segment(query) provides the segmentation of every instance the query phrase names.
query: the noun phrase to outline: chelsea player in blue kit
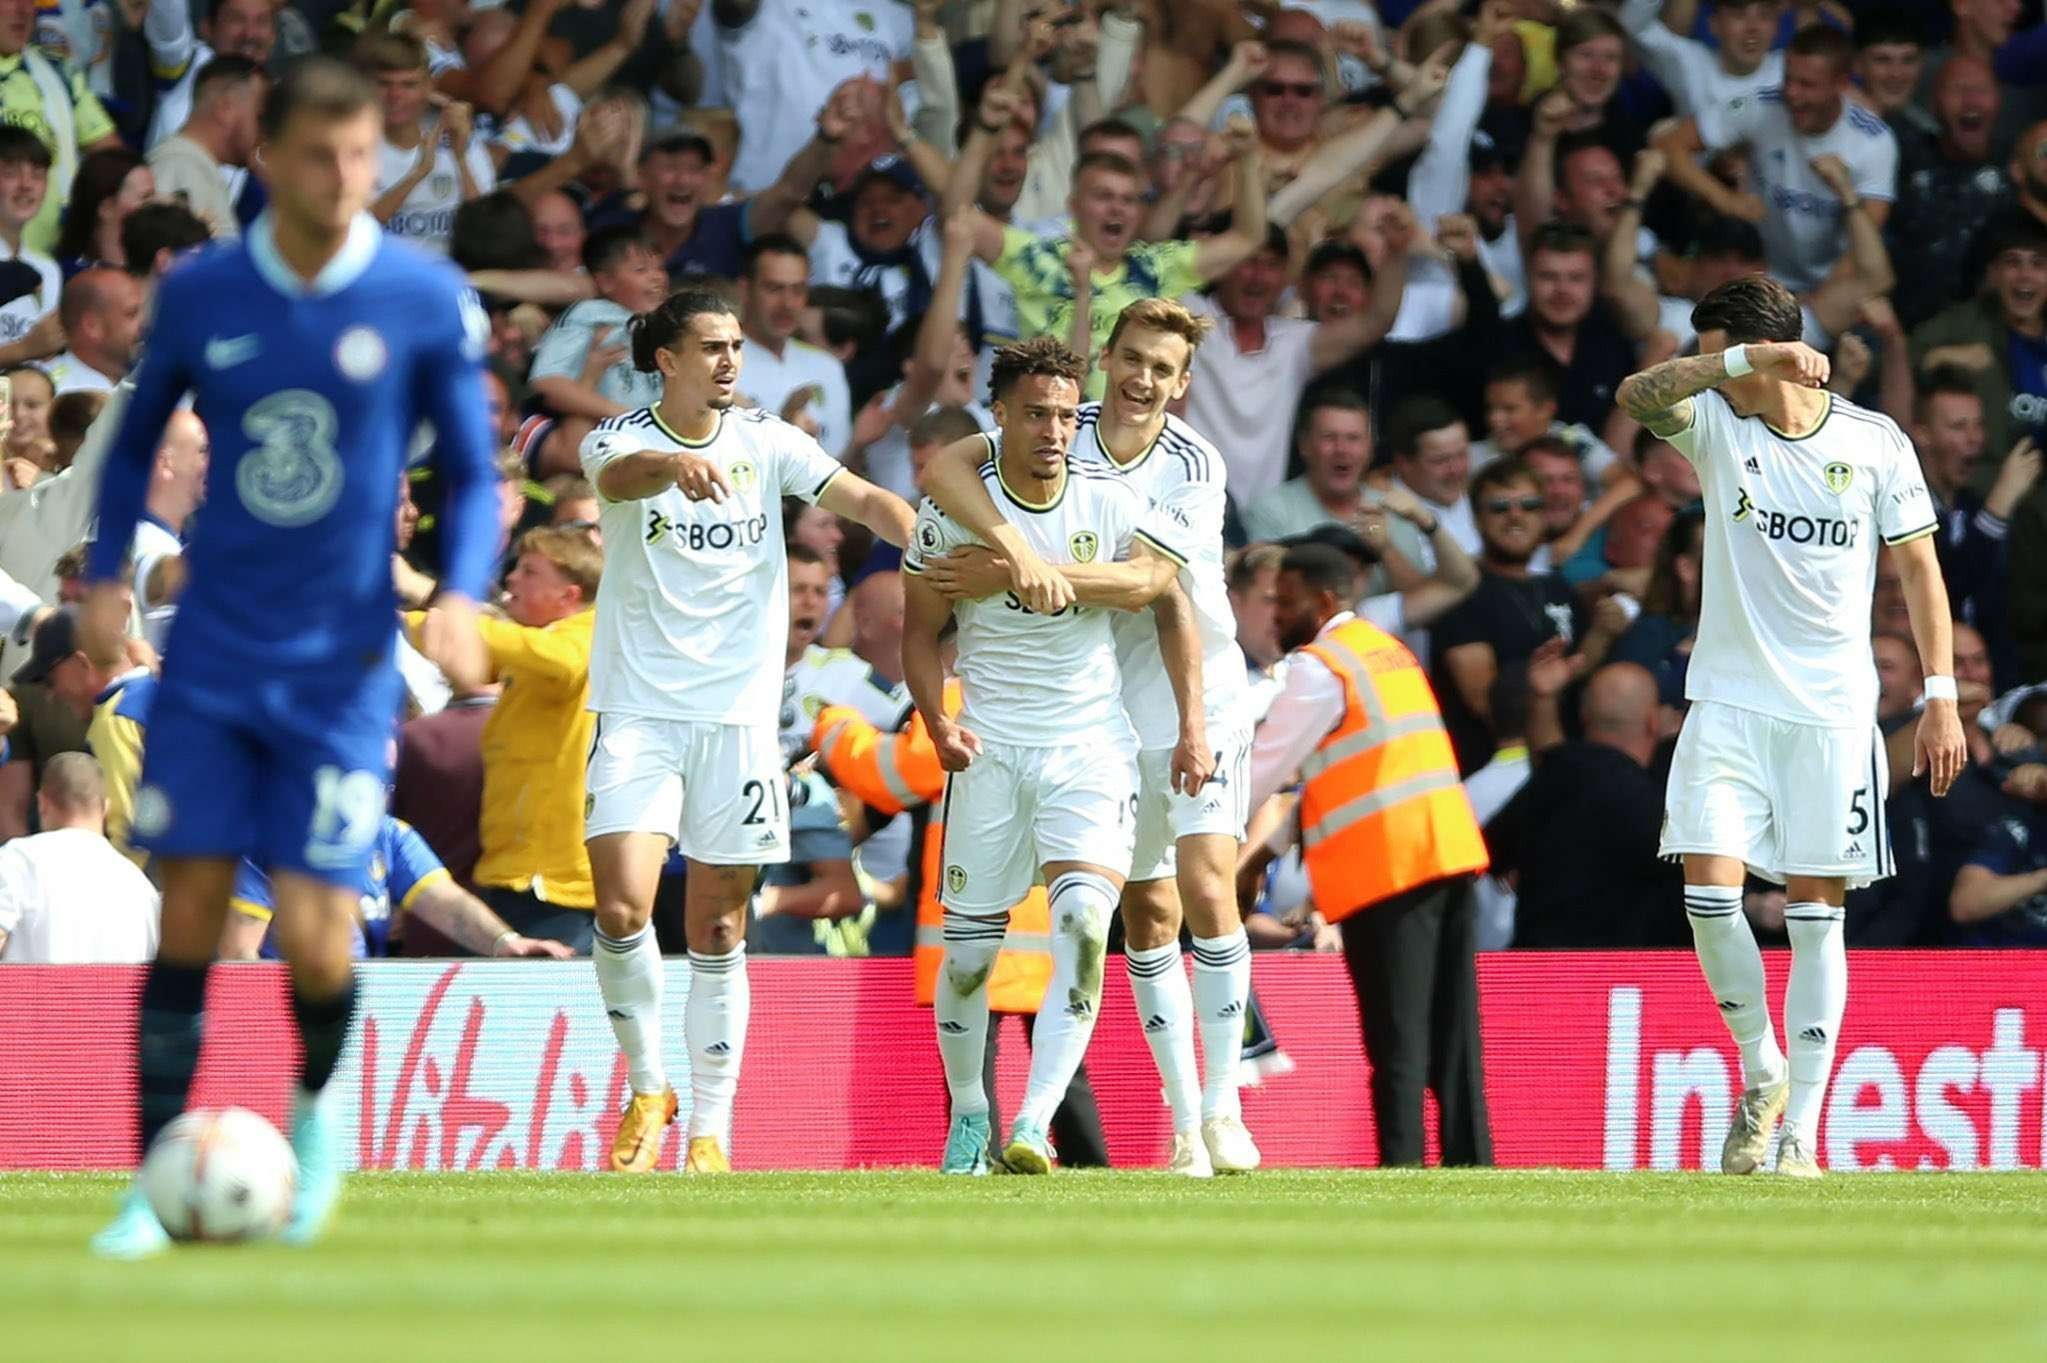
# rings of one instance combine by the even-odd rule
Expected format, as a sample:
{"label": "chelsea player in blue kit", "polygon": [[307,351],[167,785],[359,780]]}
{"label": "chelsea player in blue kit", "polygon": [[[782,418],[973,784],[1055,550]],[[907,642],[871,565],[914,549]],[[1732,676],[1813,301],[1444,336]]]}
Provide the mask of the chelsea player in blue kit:
{"label": "chelsea player in blue kit", "polygon": [[[138,1055],[141,1150],[183,1110],[199,1054],[206,972],[216,953],[239,859],[246,855],[269,871],[276,897],[275,939],[290,964],[293,1010],[305,1057],[290,1130],[301,1173],[284,1239],[303,1244],[321,1232],[341,1191],[340,1150],[317,1101],[341,1054],[354,1009],[355,907],[384,816],[389,740],[400,702],[391,564],[397,488],[412,433],[430,420],[447,493],[443,588],[425,628],[425,651],[459,684],[481,680],[485,665],[473,604],[486,586],[497,535],[493,446],[480,370],[486,327],[479,305],[450,266],[387,239],[365,211],[373,193],[380,126],[372,86],[348,65],[310,57],[281,75],[263,105],[259,155],[272,206],[239,243],[215,246],[167,274],[156,293],[155,318],[105,470],[83,614],[88,652],[117,650],[128,609],[119,578],[161,429],[188,392],[214,443],[204,518],[186,552],[191,574],[166,651],[133,818],[134,841],[154,854],[163,879],[162,940],[141,997]],[[132,1258],[162,1248],[167,1237],[137,1188],[93,1244],[104,1254]]]}

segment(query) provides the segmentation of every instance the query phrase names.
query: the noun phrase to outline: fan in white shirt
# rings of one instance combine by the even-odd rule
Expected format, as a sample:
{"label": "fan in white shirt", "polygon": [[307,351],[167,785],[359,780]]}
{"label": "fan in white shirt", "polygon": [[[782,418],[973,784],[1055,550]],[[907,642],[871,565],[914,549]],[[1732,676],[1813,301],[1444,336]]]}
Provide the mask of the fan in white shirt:
{"label": "fan in white shirt", "polygon": [[426,49],[415,37],[387,32],[366,41],[357,58],[375,80],[384,123],[372,213],[388,232],[429,251],[447,252],[457,208],[491,191],[496,185],[495,167],[483,138],[476,136],[470,107],[434,93]]}
{"label": "fan in white shirt", "polygon": [[194,34],[193,6],[183,0],[150,0],[142,28],[150,50],[151,66],[159,81],[172,82],[159,90],[144,146],[150,149],[177,131],[191,115],[196,76],[219,53],[244,57],[267,68],[277,45],[279,5],[273,0],[216,0]]}
{"label": "fan in white shirt", "polygon": [[777,730],[789,605],[781,500],[793,495],[860,522],[893,544],[906,541],[913,516],[903,501],[844,470],[811,438],[771,414],[735,407],[743,372],[743,335],[728,303],[712,292],[684,289],[642,318],[633,335],[634,363],[664,380],[658,405],[601,423],[582,444],[582,464],[601,501],[607,564],[598,599],[588,702],[599,718],[589,770],[586,830],[597,895],[596,969],[605,1007],[626,1058],[633,1091],[611,1156],[614,1170],[643,1173],[655,1165],[679,1104],[663,1070],[660,1039],[662,960],[649,924],[659,871],[675,843],[690,861],[684,920],[693,977],[683,1030],[692,1054],[688,1168],[707,1173],[728,1167],[729,1127],[749,1011],[744,952],[745,915],[760,867],[789,857],[788,807]]}
{"label": "fan in white shirt", "polygon": [[96,266],[78,273],[67,282],[58,311],[70,343],[69,349],[43,363],[57,396],[76,391],[109,392],[128,371],[138,350],[143,316],[142,283],[124,270]]}
{"label": "fan in white shirt", "polygon": [[1661,23],[1662,0],[1626,0],[1619,14],[1645,64],[1667,90],[1680,116],[1693,116],[1782,83],[1784,67],[1782,53],[1770,50],[1781,21],[1781,0],[1713,0],[1707,20],[1716,45],[1712,48]]}
{"label": "fan in white shirt", "polygon": [[[1898,150],[1894,135],[1880,117],[1858,102],[1849,82],[1854,48],[1846,33],[1816,24],[1797,33],[1786,52],[1783,85],[1703,110],[1656,139],[1668,160],[1668,178],[1719,212],[1759,223],[1772,273],[1795,291],[1813,290],[1833,269],[1844,253],[1844,216],[1859,200],[1878,229],[1883,226],[1894,198]],[[1702,166],[1701,151],[1745,146],[1755,194],[1738,193],[1719,182]],[[1847,167],[1852,200],[1813,168],[1815,159],[1836,156]]]}
{"label": "fan in white shirt", "polygon": [[144,516],[138,524],[132,550],[132,576],[135,610],[140,618],[142,637],[160,653],[164,650],[186,576],[181,535],[203,498],[209,451],[207,432],[197,416],[190,410],[180,410],[167,422],[147,490]]}
{"label": "fan in white shirt", "polygon": [[[1684,860],[1687,910],[1704,973],[1742,1057],[1746,1089],[1722,1150],[1722,1171],[1745,1175],[1763,1166],[1780,1113],[1777,1172],[1818,1177],[1816,1134],[1846,996],[1842,903],[1846,890],[1891,873],[1884,814],[1888,762],[1875,724],[1877,688],[1869,637],[1879,538],[1889,547],[1903,583],[1912,630],[1928,674],[1916,749],[1938,798],[1967,761],[1953,679],[1952,621],[1933,542],[1938,522],[1912,447],[1892,421],[1825,392],[1828,360],[1796,339],[1803,327],[1796,297],[1767,277],[1750,277],[1716,288],[1695,312],[1702,354],[1656,366],[1623,382],[1616,400],[1695,463],[1707,512],[1699,628],[1686,680],[1689,710],[1671,769],[1662,851]],[[1784,1019],[1790,1055],[1780,1052],[1767,1010],[1761,958],[1742,909],[1742,887],[1750,870],[1787,885],[1785,917],[1793,952]]]}
{"label": "fan in white shirt", "polygon": [[106,805],[102,772],[90,753],[68,751],[46,761],[38,801],[42,832],[0,846],[0,962],[36,964],[137,964],[154,959],[159,931],[160,896],[140,870],[109,843],[103,833]]}
{"label": "fan in white shirt", "polygon": [[[861,75],[889,84],[896,62],[907,62],[912,52],[914,19],[911,6],[891,0],[754,0],[747,4],[714,6],[727,101],[736,112],[741,138],[729,179],[735,192],[760,191],[775,181],[788,161],[809,138],[818,109],[842,82]],[[726,18],[737,11],[747,16],[737,25],[725,27]]]}
{"label": "fan in white shirt", "polygon": [[756,239],[748,249],[740,287],[744,341],[743,397],[761,410],[777,414],[808,432],[835,459],[842,458],[853,434],[850,389],[843,364],[831,354],[794,336],[808,300],[810,267],[806,254],[788,237],[771,235]]}

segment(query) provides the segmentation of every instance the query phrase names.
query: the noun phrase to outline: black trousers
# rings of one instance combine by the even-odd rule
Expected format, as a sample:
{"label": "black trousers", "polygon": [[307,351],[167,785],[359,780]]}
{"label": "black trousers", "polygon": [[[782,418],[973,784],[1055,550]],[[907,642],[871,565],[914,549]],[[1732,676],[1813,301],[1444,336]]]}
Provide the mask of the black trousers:
{"label": "black trousers", "polygon": [[500,886],[482,886],[482,899],[505,921],[506,925],[524,936],[555,940],[563,943],[580,955],[589,955],[594,941],[594,910],[566,908],[541,901],[529,891],[522,891]]}
{"label": "black trousers", "polygon": [[[1056,1148],[1062,1168],[1109,1167],[1109,1158],[1096,1100],[1083,1062],[1078,1068],[1051,1121],[1049,1134]],[[984,1064],[984,1086],[990,1101],[990,1130],[998,1151],[1003,1139],[1003,1121],[997,1102],[995,1078],[998,1040],[1006,1014],[990,1013]],[[1027,1042],[1033,1037],[1036,1015],[1024,1014],[1021,1018]]]}
{"label": "black trousers", "polygon": [[1368,1060],[1381,1166],[1420,1165],[1424,1155],[1423,1094],[1428,1089],[1436,1095],[1443,1165],[1491,1165],[1493,1156],[1484,1092],[1474,955],[1474,909],[1469,876],[1431,882],[1356,913],[1341,922],[1345,958],[1357,998]]}

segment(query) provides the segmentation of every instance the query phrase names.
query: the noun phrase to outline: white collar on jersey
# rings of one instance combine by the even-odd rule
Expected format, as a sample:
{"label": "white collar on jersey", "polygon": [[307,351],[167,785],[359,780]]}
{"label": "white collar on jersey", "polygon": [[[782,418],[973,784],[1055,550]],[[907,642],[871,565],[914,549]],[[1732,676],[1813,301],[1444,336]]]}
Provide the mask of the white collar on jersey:
{"label": "white collar on jersey", "polygon": [[382,231],[373,217],[366,213],[357,215],[341,248],[310,283],[302,279],[283,259],[275,243],[275,223],[270,209],[263,210],[244,236],[255,270],[277,291],[291,297],[326,296],[346,288],[364,274],[377,250]]}

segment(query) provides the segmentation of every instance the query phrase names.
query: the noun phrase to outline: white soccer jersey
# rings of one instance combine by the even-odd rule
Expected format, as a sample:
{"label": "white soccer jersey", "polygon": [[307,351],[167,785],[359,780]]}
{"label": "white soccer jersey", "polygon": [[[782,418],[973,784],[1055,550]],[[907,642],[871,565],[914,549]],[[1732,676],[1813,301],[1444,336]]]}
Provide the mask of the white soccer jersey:
{"label": "white soccer jersey", "polygon": [[[1179,579],[1193,606],[1202,643],[1204,707],[1210,734],[1219,735],[1247,721],[1247,666],[1236,640],[1236,624],[1225,581],[1223,526],[1226,499],[1224,465],[1219,453],[1188,424],[1169,414],[1157,440],[1129,466],[1117,466],[1098,436],[1100,403],[1083,404],[1071,457],[1091,467],[1105,468],[1126,478],[1170,525],[1187,562]],[[1178,715],[1160,651],[1155,616],[1147,612],[1116,612],[1112,624],[1123,681],[1124,702],[1142,749],[1172,748],[1178,741]]]}
{"label": "white soccer jersey", "polygon": [[1759,417],[1740,417],[1716,390],[1692,398],[1693,422],[1670,441],[1697,466],[1706,512],[1701,616],[1685,686],[1688,700],[1713,701],[1793,721],[1828,727],[1861,728],[1874,723],[1877,695],[1870,626],[1878,538],[1893,545],[1934,532],[1938,522],[1912,446],[1892,420],[1835,397],[1818,429],[1795,440],[1775,432]]}
{"label": "white soccer jersey", "polygon": [[[962,723],[987,741],[1018,747],[1057,747],[1108,739],[1124,746],[1130,742],[1109,610],[1075,604],[1047,618],[1029,610],[1010,592],[954,606],[958,630],[958,670],[963,690]],[[992,457],[981,466],[984,484],[999,510],[1048,564],[1120,560],[1136,539],[1184,564],[1188,556],[1176,546],[1179,530],[1150,509],[1136,487],[1124,477],[1069,458],[1064,486],[1052,503],[1037,506],[1009,490]],[[906,573],[921,573],[927,560],[979,540],[926,499],[902,560]],[[986,437],[994,450],[998,437]]]}
{"label": "white soccer jersey", "polygon": [[781,744],[785,760],[792,763],[809,750],[817,716],[825,706],[850,706],[883,731],[892,732],[900,726],[911,704],[905,685],[882,678],[867,661],[851,650],[811,644],[785,675],[779,719]]}
{"label": "white soccer jersey", "polygon": [[722,502],[693,502],[672,486],[649,498],[619,502],[599,499],[607,562],[598,594],[588,707],[598,712],[773,727],[778,719],[788,625],[788,592],[781,498],[792,494],[814,503],[841,468],[815,441],[770,413],[736,408],[724,413],[710,439],[696,444],[682,440],[649,408],[602,421],[583,442],[580,460],[594,486],[607,463],[632,453],[690,451],[720,467],[733,493]]}
{"label": "white soccer jersey", "polygon": [[[413,188],[401,206],[384,225],[387,233],[433,253],[448,253],[455,215],[463,201],[457,157],[436,125],[428,125],[425,135],[437,140],[434,169]],[[379,198],[409,175],[421,155],[418,148],[401,149],[380,138],[376,192]],[[479,195],[491,194],[496,184],[496,169],[482,135],[473,136],[465,159]]]}
{"label": "white soccer jersey", "polygon": [[1753,72],[1739,76],[1724,69],[1714,51],[1698,40],[1674,33],[1660,21],[1661,0],[1626,0],[1619,17],[1630,32],[1645,64],[1669,93],[1680,116],[1692,116],[1768,88],[1781,86],[1783,78],[1783,52],[1768,52]]}
{"label": "white soccer jersey", "polygon": [[735,192],[759,192],[775,182],[787,162],[812,137],[817,112],[839,83],[860,76],[887,82],[895,62],[910,58],[914,36],[914,11],[899,0],[767,0],[742,28],[717,28],[726,97],[743,132],[729,179]]}
{"label": "white soccer jersey", "polygon": [[8,249],[4,243],[0,243],[0,259],[11,258],[32,269],[39,278],[39,284],[0,303],[0,344],[11,344],[20,340],[39,322],[58,306],[63,286],[62,272],[51,257],[27,248]]}
{"label": "white soccer jersey", "polygon": [[1855,192],[1864,198],[1889,202],[1895,198],[1897,153],[1896,139],[1882,119],[1850,98],[1833,126],[1819,136],[1807,137],[1793,127],[1778,88],[1772,88],[1699,111],[1697,121],[1702,140],[1712,151],[1745,144],[1756,189],[1767,210],[1760,228],[1771,273],[1796,292],[1815,288],[1846,250],[1841,202],[1811,168],[1811,161],[1828,152],[1840,157],[1850,170]]}

